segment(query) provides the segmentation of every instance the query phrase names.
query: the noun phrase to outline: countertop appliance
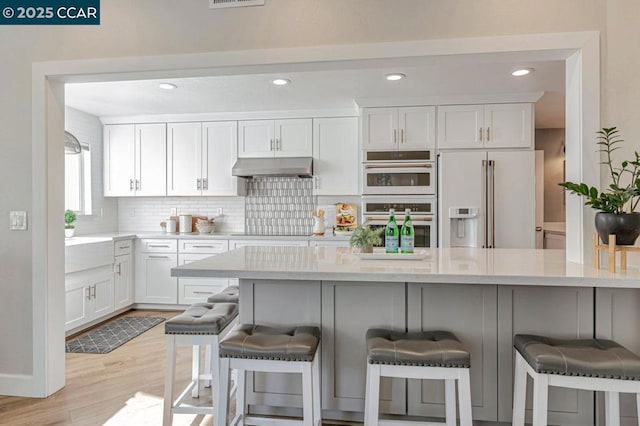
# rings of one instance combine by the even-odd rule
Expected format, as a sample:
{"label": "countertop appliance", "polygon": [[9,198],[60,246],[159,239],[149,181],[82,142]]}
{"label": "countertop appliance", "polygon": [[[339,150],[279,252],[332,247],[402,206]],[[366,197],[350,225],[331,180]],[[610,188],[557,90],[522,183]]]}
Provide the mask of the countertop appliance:
{"label": "countertop appliance", "polygon": [[534,151],[480,151],[443,152],[439,157],[438,202],[440,223],[439,236],[439,247],[514,248],[535,248],[535,160]]}
{"label": "countertop appliance", "polygon": [[372,228],[386,227],[389,216],[389,209],[394,208],[396,215],[396,221],[400,227],[403,222],[405,209],[410,209],[415,233],[415,247],[436,247],[437,241],[436,198],[434,195],[426,196],[415,195],[411,196],[404,196],[391,195],[387,196],[364,196],[362,202],[363,220],[364,224]]}

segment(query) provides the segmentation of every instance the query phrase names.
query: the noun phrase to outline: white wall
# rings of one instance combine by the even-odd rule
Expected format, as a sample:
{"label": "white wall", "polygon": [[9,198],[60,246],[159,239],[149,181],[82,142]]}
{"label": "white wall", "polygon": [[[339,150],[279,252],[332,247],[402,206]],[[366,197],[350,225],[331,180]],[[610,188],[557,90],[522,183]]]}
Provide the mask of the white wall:
{"label": "white wall", "polygon": [[565,222],[566,209],[564,202],[564,189],[557,184],[564,181],[564,163],[565,155],[563,151],[565,138],[565,129],[537,129],[535,132],[535,150],[544,150],[544,222]]}
{"label": "white wall", "polygon": [[0,149],[0,225],[0,302],[0,335],[4,337],[0,350],[0,382],[3,374],[32,374],[31,252],[32,232],[9,232],[6,219],[10,210],[31,210],[31,68],[34,61],[137,56],[296,46],[303,46],[497,35],[597,30],[603,32],[603,123],[615,122],[624,129],[627,140],[640,150],[640,124],[635,117],[640,106],[640,86],[634,74],[640,63],[640,57],[628,53],[640,43],[640,29],[635,22],[640,13],[640,3],[635,0],[464,0],[268,0],[265,7],[207,11],[206,1],[177,2],[172,0],[109,0],[101,3],[101,26],[0,26],[0,56],[3,60],[0,76],[5,83],[0,101]]}
{"label": "white wall", "polygon": [[103,197],[103,126],[98,117],[66,106],[65,111],[65,129],[77,137],[82,144],[90,145],[91,166],[92,215],[78,215],[76,223],[76,234],[79,235],[106,232],[116,231],[118,224],[118,210],[117,199]]}

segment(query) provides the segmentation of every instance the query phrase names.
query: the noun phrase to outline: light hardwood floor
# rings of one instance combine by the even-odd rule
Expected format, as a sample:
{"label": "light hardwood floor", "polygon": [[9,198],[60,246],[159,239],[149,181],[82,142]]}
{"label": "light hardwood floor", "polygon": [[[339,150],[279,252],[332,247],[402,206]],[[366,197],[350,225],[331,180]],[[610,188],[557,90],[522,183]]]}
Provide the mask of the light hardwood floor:
{"label": "light hardwood floor", "polygon": [[[12,397],[0,397],[0,424],[15,425],[88,425],[161,425],[166,355],[166,348],[163,322],[108,354],[66,354],[66,387],[46,399],[36,399]],[[188,383],[190,377],[191,347],[177,347],[176,394]],[[213,425],[211,416],[183,415],[174,415],[174,425]],[[149,316],[171,318],[180,312],[146,311],[130,311],[124,315]],[[203,389],[200,403],[210,402],[208,390]]]}

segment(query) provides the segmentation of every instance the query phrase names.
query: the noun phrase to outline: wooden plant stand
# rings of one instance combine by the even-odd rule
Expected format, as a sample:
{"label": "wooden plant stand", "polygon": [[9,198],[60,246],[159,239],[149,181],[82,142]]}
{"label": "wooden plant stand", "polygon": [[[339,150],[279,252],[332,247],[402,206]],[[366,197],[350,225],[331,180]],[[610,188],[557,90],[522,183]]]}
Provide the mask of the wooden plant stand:
{"label": "wooden plant stand", "polygon": [[600,244],[599,234],[595,233],[593,241],[594,248],[593,253],[594,258],[593,261],[595,268],[600,269],[600,252],[604,251],[608,252],[608,271],[614,273],[616,272],[616,252],[620,252],[620,270],[627,270],[627,252],[640,252],[640,247],[636,246],[616,246],[616,238],[614,234],[609,235],[609,241],[608,245]]}

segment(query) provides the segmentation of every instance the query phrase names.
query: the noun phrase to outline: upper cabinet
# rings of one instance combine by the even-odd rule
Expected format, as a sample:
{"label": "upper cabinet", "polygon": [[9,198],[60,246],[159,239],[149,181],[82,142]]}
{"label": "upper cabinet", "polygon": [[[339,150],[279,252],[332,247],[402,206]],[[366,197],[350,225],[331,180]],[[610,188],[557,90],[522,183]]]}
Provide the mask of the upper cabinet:
{"label": "upper cabinet", "polygon": [[314,119],[313,165],[314,173],[314,195],[358,195],[358,174],[359,170],[358,151],[358,117],[343,117],[341,118],[328,118]]}
{"label": "upper cabinet", "polygon": [[166,126],[164,123],[145,124],[104,125],[104,196],[166,196],[166,162],[167,158],[166,137]]}
{"label": "upper cabinet", "polygon": [[267,157],[312,157],[312,119],[286,119],[284,120],[252,120],[239,122],[238,149],[237,155],[244,158]]}
{"label": "upper cabinet", "polygon": [[224,122],[196,123],[169,123],[167,129],[168,138],[167,177],[167,194],[171,196],[228,195],[238,195],[238,178],[231,176],[231,169],[237,157],[236,145],[237,137],[237,121],[226,121]]}
{"label": "upper cabinet", "polygon": [[415,107],[365,108],[363,114],[363,149],[368,150],[426,150],[435,148],[435,107],[431,106]]}
{"label": "upper cabinet", "polygon": [[442,106],[438,108],[438,149],[532,148],[533,142],[533,109],[531,103],[518,103],[516,104],[463,105]]}

